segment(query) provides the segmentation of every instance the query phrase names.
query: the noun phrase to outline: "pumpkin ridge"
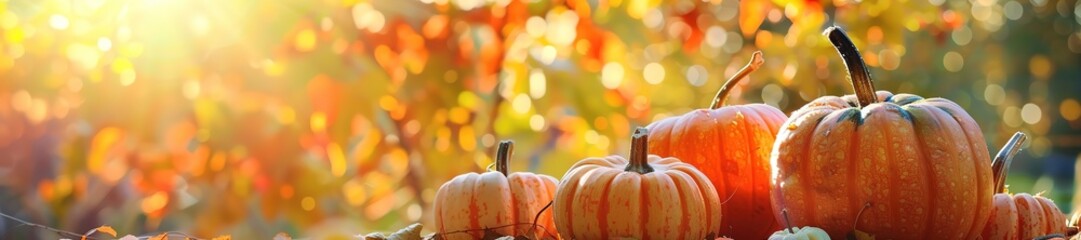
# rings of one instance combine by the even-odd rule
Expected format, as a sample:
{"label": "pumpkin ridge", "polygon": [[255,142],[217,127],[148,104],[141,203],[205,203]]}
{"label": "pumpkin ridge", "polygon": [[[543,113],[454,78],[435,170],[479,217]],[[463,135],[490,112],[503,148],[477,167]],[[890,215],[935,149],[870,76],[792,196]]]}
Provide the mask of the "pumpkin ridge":
{"label": "pumpkin ridge", "polygon": [[[809,216],[806,220],[810,223],[802,225],[822,225],[814,216],[819,216],[815,214],[815,209],[814,188],[810,187],[805,187],[802,199],[804,202],[803,211],[806,212],[800,215]],[[810,184],[814,178],[812,164],[803,163],[799,165],[801,172],[801,184]],[[813,143],[810,138],[812,136],[808,136],[804,143],[801,146],[803,150],[801,153],[803,155],[801,159],[811,159],[811,148]],[[817,119],[814,128],[810,129],[812,135],[820,126],[823,121],[829,114],[829,113],[819,116],[815,116]]]}
{"label": "pumpkin ridge", "polygon": [[[561,233],[561,235],[567,235],[568,238],[573,236],[574,230],[573,199],[576,198],[578,188],[577,184],[569,184],[566,191],[568,191],[566,195],[558,193],[557,191],[556,196],[569,196],[570,200],[564,200],[564,198],[553,198],[560,203],[567,204],[561,208],[564,208],[565,215],[568,220],[565,224],[557,224],[565,226],[557,226],[558,229],[564,229],[566,234]],[[581,177],[577,175],[578,170],[585,170],[589,168],[576,168],[579,164],[575,164],[568,173],[564,175],[564,180],[573,180]],[[559,210],[559,207],[556,207],[552,210]]]}
{"label": "pumpkin ridge", "polygon": [[[1037,203],[1040,207],[1041,217],[1047,220],[1054,220],[1054,217],[1049,210],[1050,210],[1046,204],[1038,198],[1034,197]],[[1046,233],[1057,233],[1059,232],[1053,230],[1051,225],[1049,224],[1044,224],[1043,228],[1044,226],[1043,232]]]}
{"label": "pumpkin ridge", "polygon": [[647,208],[647,205],[649,205],[649,195],[650,189],[649,182],[643,177],[639,177],[641,185],[640,184],[640,189],[639,210],[638,208],[640,218],[638,222],[639,222],[639,230],[641,231],[640,236],[644,239],[651,239],[648,235],[647,224],[647,220],[650,219],[650,213]]}
{"label": "pumpkin ridge", "polygon": [[[948,144],[947,147],[955,147],[957,152],[955,156],[960,158],[959,166],[963,167],[967,164],[971,169],[971,171],[961,171],[962,174],[969,173],[971,183],[962,182],[967,178],[954,179],[960,184],[964,185],[971,184],[979,187],[971,190],[971,194],[978,194],[975,196],[983,196],[994,195],[983,191],[983,186],[987,186],[987,183],[980,181],[981,177],[981,168],[980,164],[985,163],[987,158],[983,158],[979,161],[973,161],[980,155],[973,155],[972,149],[973,145],[964,145]],[[968,137],[962,122],[958,121],[952,110],[945,107],[935,105],[943,114],[935,114],[938,121],[944,123],[944,129],[956,131],[956,133],[947,134],[943,134],[950,143],[967,143]],[[980,205],[985,198],[972,198],[973,203],[981,208],[953,208],[949,210],[955,214],[960,210],[960,216],[970,215],[972,217],[966,218],[960,218],[961,221],[953,222],[961,229],[969,229],[957,238],[964,238],[973,232],[976,225],[982,225],[975,220],[981,218],[982,207],[986,205]],[[968,152],[962,151],[959,147],[969,148]],[[982,193],[986,193],[983,195],[978,195]],[[962,140],[956,138],[964,138]]]}
{"label": "pumpkin ridge", "polygon": [[598,227],[601,234],[601,239],[609,239],[608,232],[608,215],[611,209],[610,208],[611,205],[609,201],[609,197],[611,189],[612,184],[621,172],[616,172],[614,176],[604,183],[601,197],[599,201],[599,205],[597,216],[599,217],[598,222]]}
{"label": "pumpkin ridge", "polygon": [[[746,178],[747,180],[745,183],[749,182],[748,191],[751,195],[750,199],[753,201],[757,201],[758,197],[754,195],[758,192],[752,188],[759,185],[756,184],[756,172],[761,164],[760,161],[756,161],[752,156],[757,154],[755,148],[758,146],[746,146],[750,148],[748,152],[746,152],[747,156],[742,159],[748,164],[749,173]],[[749,118],[756,117],[755,114],[742,114],[744,117],[740,119],[742,126],[741,124],[743,138],[745,143],[755,143],[756,141]],[[743,106],[739,106],[736,113],[739,114],[745,110]],[[753,202],[750,207],[753,207]]]}
{"label": "pumpkin ridge", "polygon": [[[919,160],[925,167],[922,175],[926,177],[928,184],[934,184],[936,179],[933,173],[933,159],[930,158],[924,149],[929,148],[923,145],[927,143],[919,132],[919,124],[923,123],[914,117],[912,123],[914,132],[913,132],[918,144],[914,145],[915,150],[920,158]],[[937,209],[937,197],[934,190],[928,187],[929,188],[922,188],[926,190],[924,194],[928,200],[927,205],[928,207],[925,215],[925,219],[922,221],[924,232],[918,236],[924,237],[931,236],[933,229],[932,223],[935,209]]]}
{"label": "pumpkin ridge", "polygon": [[[540,177],[544,188],[545,189],[541,191],[549,198],[545,198],[552,201],[553,207],[556,199],[556,190],[559,181],[552,177],[548,175],[543,175]],[[546,232],[550,231],[558,233],[555,222],[555,208],[548,208],[547,213],[543,215],[544,220],[542,222],[546,223],[550,229],[545,229],[542,231]]]}
{"label": "pumpkin ridge", "polygon": [[[769,164],[769,162],[758,161],[758,148],[761,146],[753,145],[748,146],[747,156],[745,160],[749,166],[750,171],[748,175],[750,184],[745,189],[750,192],[750,199],[753,201],[759,201],[758,192],[755,188],[759,186],[758,172],[762,170],[762,164]],[[764,125],[769,125],[760,117],[760,113],[750,107],[740,106],[740,111],[756,111],[755,114],[743,115],[743,132],[748,144],[758,143],[754,125],[760,122]],[[762,225],[752,225],[752,227],[758,227]],[[772,205],[769,205],[770,210],[772,213]],[[767,195],[765,200],[769,200],[769,196]],[[772,227],[772,225],[767,225],[764,227]],[[768,187],[770,183],[762,183],[767,185]]]}
{"label": "pumpkin ridge", "polygon": [[[859,179],[871,179],[869,178],[860,178],[860,161],[856,160],[857,161],[847,161],[849,165],[848,184],[848,196],[850,209],[860,209],[859,206],[869,202],[869,201],[861,199],[861,190],[862,185],[859,184]],[[859,124],[853,127],[850,138],[852,141],[849,146],[845,155],[848,158],[858,158],[857,154],[861,146],[861,141],[859,131]],[[852,226],[859,226],[860,217],[857,211],[855,221]]]}
{"label": "pumpkin ridge", "polygon": [[[686,230],[690,228],[688,226],[689,222],[689,213],[687,205],[687,201],[684,196],[684,191],[680,185],[680,181],[676,177],[672,176],[672,172],[665,172],[665,176],[674,184],[672,184],[675,188],[675,192],[680,202],[679,205],[681,210],[680,219],[679,229],[682,229]],[[679,234],[677,239],[685,239],[686,237],[687,231],[678,231]],[[694,181],[692,180],[688,183],[693,183]]]}
{"label": "pumpkin ridge", "polygon": [[[701,174],[695,174],[686,167],[678,168],[678,171],[689,177],[696,185],[701,185],[697,189],[703,200],[707,226],[710,226],[705,230],[709,233],[720,234],[719,228],[724,221],[717,222],[713,222],[713,214],[723,215],[723,212],[715,212],[712,208],[720,208],[718,200],[718,205],[712,204],[708,190],[711,185],[709,178]],[[716,188],[714,186],[714,192],[716,192]],[[701,186],[702,184],[708,184],[704,186]],[[718,196],[711,196],[714,197]]]}
{"label": "pumpkin ridge", "polygon": [[1032,228],[1039,225],[1039,219],[1032,218],[1034,210],[1035,210],[1030,200],[1031,196],[1025,193],[1014,195],[1014,201],[1018,208],[1018,225],[1020,238],[1028,238],[1033,237],[1034,233]]}
{"label": "pumpkin ridge", "polygon": [[[972,161],[973,156],[963,156],[964,152],[957,148],[956,142],[959,142],[955,138],[959,135],[963,134],[960,123],[952,122],[952,117],[947,117],[948,113],[930,105],[927,109],[928,114],[928,118],[934,122],[936,127],[935,131],[949,131],[941,133],[935,141],[945,142],[945,144],[939,143],[937,150],[950,157],[949,161],[937,160],[942,164],[949,169],[958,170],[956,167],[963,167],[967,164],[971,167],[971,163],[964,163],[964,161]],[[940,209],[938,213],[933,215],[939,218],[934,220],[938,222],[940,229],[965,229],[966,231],[959,234],[967,234],[970,227],[976,223],[970,222],[963,218],[958,219],[952,218],[948,218],[944,219],[943,216],[964,216],[964,214],[978,215],[978,210],[945,207]],[[975,182],[976,169],[972,169],[971,174],[973,183],[961,182],[966,178],[962,177],[947,178],[945,181],[939,183],[947,183],[963,185],[971,184],[975,185],[980,183]],[[944,196],[957,198],[960,192],[937,192],[940,194],[948,194]],[[957,204],[957,199],[939,199],[945,201],[938,204]],[[979,194],[975,189],[973,192],[964,192],[971,194]],[[949,236],[953,238],[962,238],[965,236]],[[947,175],[958,173],[959,172],[946,172]],[[974,202],[970,204],[978,204],[978,202]],[[941,206],[950,206],[948,205],[938,205]],[[962,198],[966,195],[960,195]]]}
{"label": "pumpkin ridge", "polygon": [[[845,151],[852,147],[850,139],[856,133],[853,122],[839,121],[835,119],[847,119],[851,117],[846,110],[855,109],[846,107],[844,111],[830,111],[810,134],[809,139],[808,157],[801,159],[808,163],[813,172],[817,173],[817,177],[809,178],[807,184],[815,187],[810,188],[814,193],[809,197],[819,204],[811,206],[821,214],[810,215],[814,224],[805,226],[821,226],[828,229],[841,230],[840,226],[851,224],[851,222],[841,221],[841,217],[848,217],[845,206],[851,202],[851,193],[840,187],[845,185],[849,178],[842,175],[850,172],[838,168],[832,163],[839,162],[852,156],[851,152]],[[846,141],[826,141],[831,138],[842,138]]]}
{"label": "pumpkin ridge", "polygon": [[[720,178],[716,181],[712,178],[707,177],[703,180],[709,184],[713,185],[718,197],[732,194],[728,188],[728,182],[725,178]],[[718,119],[723,115],[721,109],[711,110],[713,114],[709,114],[712,120],[708,124],[720,124]],[[716,234],[720,234],[723,231],[725,224],[723,220],[720,222],[714,223],[711,227]],[[726,146],[724,143],[724,137],[720,134],[710,134],[714,139],[715,146]],[[718,207],[721,212],[713,213],[709,207],[706,208],[707,213],[707,222],[712,219],[708,215],[711,214],[723,214],[725,210],[726,203],[721,203]],[[718,152],[709,155],[713,156],[723,156],[725,150],[721,147],[711,149]],[[705,189],[699,188],[699,189],[705,200]]]}
{"label": "pumpkin ridge", "polygon": [[[978,198],[977,206],[985,206],[977,210],[977,214],[973,215],[973,225],[967,237],[971,237],[980,236],[983,227],[981,223],[985,222],[990,212],[990,207],[986,206],[993,206],[993,198]],[[970,153],[974,159],[987,159],[980,154],[979,145],[983,145],[981,138],[978,143],[973,143],[973,136],[969,136],[971,132],[963,121],[954,114],[950,114],[953,119],[958,122],[965,135],[965,137]],[[972,162],[977,170],[976,177],[976,183],[980,186],[986,186],[987,178],[992,177],[990,174],[981,174],[980,169],[988,169],[987,167],[981,166],[983,162],[977,160]],[[988,187],[981,187],[977,189],[977,196],[995,195]],[[980,131],[977,124],[975,131]],[[981,213],[986,211],[986,215]]]}
{"label": "pumpkin ridge", "polygon": [[[477,187],[480,180],[480,174],[469,174],[467,178],[468,181],[472,182],[471,188],[468,192],[470,197],[469,204],[469,214],[471,234],[475,236],[479,234],[483,234],[482,232],[478,232],[480,228],[479,217],[479,206],[477,206],[477,198],[476,200]],[[475,177],[476,178],[470,178],[468,177]]]}
{"label": "pumpkin ridge", "polygon": [[[520,210],[518,207],[517,200],[513,193],[514,184],[508,175],[504,174],[500,181],[506,182],[507,188],[508,186],[507,192],[509,197],[509,201],[503,203],[510,206],[510,211],[506,212],[511,220],[510,224],[515,224],[520,223],[518,216],[518,211]],[[508,234],[515,236],[519,235],[519,229],[523,226],[515,226],[510,228],[510,233]],[[517,177],[520,178],[520,176]]]}
{"label": "pumpkin ridge", "polygon": [[[717,119],[720,115],[717,109],[707,111],[708,120],[700,123],[705,124],[704,128],[710,131],[705,136],[714,138],[708,138],[700,139],[700,142],[713,143],[718,148],[712,148],[711,151],[704,151],[706,156],[698,159],[706,159],[719,160],[723,154],[723,150],[721,142],[722,135],[718,134],[720,128],[715,128],[719,121]],[[713,205],[709,204],[706,187],[698,187],[698,194],[703,196],[703,198],[706,202],[706,225],[712,230],[707,230],[715,234],[720,235],[721,226],[723,222],[715,223],[712,222],[712,214],[724,214],[723,205]],[[713,187],[713,192],[717,192],[714,197],[720,198],[722,196],[721,191],[723,191],[725,196],[730,194],[728,188],[721,188],[729,185],[722,178],[716,183],[706,175],[696,176],[688,172],[687,173],[685,168],[678,170],[689,175],[697,185],[707,184]],[[702,163],[703,168],[697,168],[701,173],[705,174],[708,169],[716,169],[722,167],[718,161],[707,161]],[[711,206],[722,211],[713,213]],[[711,141],[711,139],[717,139],[717,141]],[[699,143],[694,145],[701,145]],[[685,161],[683,163],[690,163]],[[710,172],[712,174],[717,172]]]}
{"label": "pumpkin ridge", "polygon": [[[849,200],[850,210],[861,209],[860,206],[870,201],[863,198],[863,191],[859,189],[863,187],[863,185],[859,183],[859,179],[873,179],[872,177],[864,178],[860,178],[859,164],[861,162],[857,160],[855,161],[848,161],[849,163],[848,188],[849,192],[848,196]],[[845,149],[844,155],[844,159],[859,158],[858,154],[860,145],[859,144],[859,125],[863,125],[858,123],[852,127],[852,140],[849,145],[849,149]],[[849,213],[850,214],[856,214],[854,220],[853,226],[859,226],[859,215],[858,211]],[[851,110],[846,110],[845,114],[850,116],[838,118],[841,119],[848,119],[853,117],[860,118],[860,115],[852,115],[848,113],[853,111]],[[860,110],[856,108],[847,108],[850,109],[856,109],[856,113]],[[850,137],[848,136],[840,136],[843,137]]]}
{"label": "pumpkin ridge", "polygon": [[[771,164],[775,161],[782,167],[786,167],[791,170],[784,170],[776,169],[778,174],[772,181],[780,187],[775,189],[776,198],[780,207],[779,212],[791,211],[798,211],[795,221],[799,224],[808,225],[816,223],[811,214],[804,213],[806,206],[806,198],[811,197],[809,188],[800,188],[791,191],[803,193],[790,196],[781,191],[781,185],[793,178],[802,184],[810,178],[804,171],[808,164],[797,160],[808,157],[809,153],[808,145],[810,136],[803,136],[799,134],[812,134],[822,120],[832,109],[827,106],[817,106],[810,109],[800,109],[793,113],[793,117],[786,122],[786,137],[790,139],[789,151],[783,153],[779,152],[777,156],[771,156]],[[795,127],[796,122],[802,125],[814,125],[814,127],[806,127],[811,129],[805,131],[810,133],[797,132],[804,127]],[[781,149],[779,145],[787,142],[776,141],[774,150]],[[784,216],[775,211],[775,218],[781,220]]]}
{"label": "pumpkin ridge", "polygon": [[[928,108],[925,108],[928,114],[926,118],[929,119],[929,123],[934,123],[935,129],[937,131],[941,131],[946,128],[943,122],[939,117],[937,112],[934,112],[938,109],[932,106]],[[934,216],[951,215],[953,209],[945,208],[933,208],[939,212],[934,212],[930,215]],[[945,206],[949,203],[950,199],[939,199],[931,206]],[[943,161],[940,159],[930,159],[929,157],[928,161]],[[945,181],[937,183],[942,183],[949,182],[951,179],[946,179]],[[935,221],[941,219],[933,219],[931,223],[935,223]],[[938,224],[946,224],[942,222],[938,222]],[[942,140],[949,141],[944,138],[943,137]],[[945,135],[946,134],[941,134],[937,136]],[[934,172],[930,175],[934,176]],[[933,180],[932,183],[936,183]],[[929,236],[935,236],[934,234]],[[917,105],[920,106],[925,106],[923,105]],[[941,225],[935,225],[938,226],[943,226]]]}
{"label": "pumpkin ridge", "polygon": [[[512,218],[515,223],[532,223],[524,227],[526,230],[516,230],[516,235],[525,235],[532,231],[532,224],[542,225],[539,219],[533,222],[533,218],[539,209],[534,209],[532,204],[539,201],[539,199],[543,199],[543,194],[538,192],[541,186],[537,175],[522,173],[514,173],[506,178],[510,187],[511,201],[513,208],[511,212],[515,215]],[[523,199],[519,199],[516,195],[516,192],[524,194]],[[527,188],[532,191],[526,191]]]}
{"label": "pumpkin ridge", "polygon": [[[891,188],[879,189],[880,190],[885,190],[887,194],[887,202],[888,206],[884,208],[887,209],[887,219],[891,219],[890,226],[896,228],[904,228],[895,222],[891,222],[897,219],[899,220],[897,210],[900,206],[898,196],[897,189],[890,187]],[[886,180],[887,186],[897,186],[899,174],[887,174]],[[896,128],[884,128],[886,129],[881,129],[883,138],[889,141],[895,140],[890,132]],[[887,164],[886,168],[892,170],[897,169],[895,161],[891,161],[890,158],[885,161]],[[893,145],[888,143],[884,145],[886,155],[893,153]],[[889,105],[878,105],[884,108]],[[878,116],[881,122],[882,116]]]}
{"label": "pumpkin ridge", "polygon": [[[1041,206],[1045,213],[1045,217],[1049,222],[1055,224],[1049,224],[1045,227],[1049,228],[1044,233],[1065,233],[1065,220],[1064,215],[1054,214],[1056,213],[1060,213],[1061,210],[1050,200],[1046,198],[1040,197],[1034,197]],[[1064,218],[1059,218],[1060,215]],[[1057,227],[1058,229],[1054,229]]]}
{"label": "pumpkin ridge", "polygon": [[[732,176],[726,171],[722,171],[720,175],[721,177],[714,177],[719,180],[714,180],[714,178],[706,178],[712,183],[717,190],[719,196],[728,196],[733,194],[737,194],[738,187],[733,182]],[[714,121],[710,124],[725,124],[721,121],[722,117],[728,115],[724,112],[733,108],[728,108],[712,110],[717,113],[714,117]],[[727,139],[723,132],[717,134],[713,134],[717,146],[728,146]],[[732,202],[733,199],[729,199],[720,205],[721,214],[732,211],[735,202]],[[722,219],[722,222],[718,224],[722,228],[718,229],[722,232],[726,232],[732,228],[731,222],[725,223]],[[727,156],[728,152],[722,147],[714,149],[719,152],[715,156]]]}

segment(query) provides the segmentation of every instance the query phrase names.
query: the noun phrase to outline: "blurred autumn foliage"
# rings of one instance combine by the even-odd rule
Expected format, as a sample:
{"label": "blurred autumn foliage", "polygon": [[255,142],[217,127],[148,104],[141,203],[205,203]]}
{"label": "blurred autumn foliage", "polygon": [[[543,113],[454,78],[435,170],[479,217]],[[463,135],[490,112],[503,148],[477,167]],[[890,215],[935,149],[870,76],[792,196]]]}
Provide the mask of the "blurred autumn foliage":
{"label": "blurred autumn foliage", "polygon": [[[631,128],[707,105],[714,92],[758,49],[765,53],[766,64],[733,92],[732,103],[764,102],[788,112],[820,95],[851,93],[837,54],[819,34],[826,25],[845,26],[863,52],[880,89],[951,98],[979,121],[991,146],[1004,141],[1013,131],[1027,131],[1034,138],[1010,176],[1014,190],[1048,190],[1065,209],[1072,190],[1072,165],[1081,150],[1081,54],[1081,4],[1064,0],[757,1],[561,0],[403,0],[229,1],[121,0],[0,0],[0,212],[78,233],[107,224],[126,234],[181,231],[204,237],[228,233],[241,239],[270,238],[279,232],[316,238],[397,229],[415,222],[431,223],[430,204],[441,183],[460,173],[484,170],[492,161],[493,144],[504,138],[519,143],[510,170],[560,175],[579,158],[626,153]],[[52,233],[0,220],[2,238],[56,237]]]}

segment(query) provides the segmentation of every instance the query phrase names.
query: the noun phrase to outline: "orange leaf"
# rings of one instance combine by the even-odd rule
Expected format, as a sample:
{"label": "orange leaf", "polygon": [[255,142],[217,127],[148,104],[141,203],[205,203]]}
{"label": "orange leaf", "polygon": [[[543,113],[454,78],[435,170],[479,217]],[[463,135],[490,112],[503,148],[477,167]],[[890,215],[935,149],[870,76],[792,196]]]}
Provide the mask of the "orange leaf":
{"label": "orange leaf", "polygon": [[218,236],[211,239],[213,240],[231,240],[231,236],[229,235],[221,235],[223,236]]}
{"label": "orange leaf", "polygon": [[739,24],[742,34],[746,37],[750,36],[758,30],[766,15],[768,1],[740,1],[739,6]]}
{"label": "orange leaf", "polygon": [[101,232],[106,233],[114,237],[118,236],[117,235],[117,232],[111,227],[107,225],[104,225],[97,228],[91,230],[84,234],[81,239],[86,240],[89,235],[92,235],[97,232]]}

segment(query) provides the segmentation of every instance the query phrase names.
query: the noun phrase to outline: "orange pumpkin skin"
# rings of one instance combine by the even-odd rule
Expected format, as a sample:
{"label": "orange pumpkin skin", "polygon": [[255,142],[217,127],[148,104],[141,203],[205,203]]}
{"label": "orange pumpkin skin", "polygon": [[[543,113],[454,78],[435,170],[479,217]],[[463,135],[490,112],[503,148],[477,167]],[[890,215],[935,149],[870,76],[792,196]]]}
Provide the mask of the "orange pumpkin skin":
{"label": "orange pumpkin skin", "polygon": [[739,216],[740,221],[725,221],[720,227],[722,236],[729,236],[735,239],[764,239],[781,227],[773,214],[774,210],[770,203],[770,174],[769,155],[776,135],[780,127],[787,118],[782,112],[771,106],[763,104],[728,106],[715,109],[698,109],[681,116],[663,119],[648,126],[651,130],[650,145],[650,153],[665,157],[674,157],[694,166],[707,176],[717,190],[718,198],[727,201],[722,206],[723,216]]}
{"label": "orange pumpkin skin", "polygon": [[993,201],[993,208],[990,216],[982,234],[983,239],[1019,239],[1017,224],[1018,222],[1017,206],[1008,194],[995,194]]}
{"label": "orange pumpkin skin", "polygon": [[[561,236],[570,239],[603,239],[624,238],[647,239],[703,239],[710,235],[715,236],[721,220],[719,199],[714,188],[706,177],[692,166],[673,158],[662,158],[655,155],[641,156],[632,153],[631,161],[619,156],[583,159],[572,166],[559,183],[553,207],[556,225]],[[627,167],[633,164],[647,164],[652,170],[646,173],[630,171]],[[640,151],[645,152],[645,145]]]}
{"label": "orange pumpkin skin", "polygon": [[774,216],[770,198],[769,183],[770,173],[769,162],[770,150],[781,125],[788,117],[775,107],[763,104],[723,106],[727,93],[742,79],[760,66],[763,61],[761,52],[754,52],[748,65],[738,72],[723,85],[710,108],[694,110],[681,116],[666,118],[650,124],[649,153],[664,157],[674,157],[694,166],[709,178],[723,203],[721,213],[725,216],[739,216],[740,221],[723,221],[720,235],[740,239],[764,239],[781,228]]}
{"label": "orange pumpkin skin", "polygon": [[775,172],[773,182],[773,204],[776,209],[787,208],[794,225],[821,227],[836,238],[842,238],[857,220],[857,214],[866,203],[870,204],[855,227],[879,237],[902,239],[927,239],[934,238],[967,239],[977,237],[990,213],[992,196],[989,156],[979,126],[966,112],[953,102],[938,98],[925,99],[915,95],[878,91],[879,101],[861,109],[852,106],[856,98],[851,95],[843,97],[829,96],[819,98],[793,113],[779,133],[771,161]]}
{"label": "orange pumpkin skin", "polygon": [[[434,207],[436,229],[444,239],[482,239],[486,228],[495,228],[491,231],[508,236],[536,236],[545,237],[547,233],[556,234],[555,225],[550,211],[545,211],[540,215],[534,235],[528,234],[532,227],[531,223],[540,211],[552,200],[557,183],[555,177],[525,172],[517,172],[506,175],[498,171],[462,174],[443,184],[436,193]],[[445,234],[458,231],[468,231],[464,233]],[[511,227],[502,227],[513,224]]]}
{"label": "orange pumpkin skin", "polygon": [[820,227],[834,238],[841,239],[854,228],[884,239],[973,239],[979,236],[990,214],[993,193],[989,156],[980,127],[961,107],[949,100],[938,98],[925,99],[911,94],[894,94],[884,91],[874,92],[868,72],[851,41],[839,29],[831,28],[826,31],[848,66],[857,94],[842,97],[832,96],[821,97],[793,112],[778,134],[771,156],[772,176],[772,202],[775,209],[787,209],[793,225]]}
{"label": "orange pumpkin skin", "polygon": [[1064,236],[1068,233],[1066,215],[1050,200],[1038,195],[1034,196],[1027,193],[1011,194],[1006,191],[1005,184],[1006,176],[1013,157],[1027,138],[1025,134],[1018,132],[1013,136],[1009,142],[996,156],[992,164],[992,173],[994,177],[995,186],[994,204],[992,213],[982,233],[982,239],[1034,239],[1056,234]]}

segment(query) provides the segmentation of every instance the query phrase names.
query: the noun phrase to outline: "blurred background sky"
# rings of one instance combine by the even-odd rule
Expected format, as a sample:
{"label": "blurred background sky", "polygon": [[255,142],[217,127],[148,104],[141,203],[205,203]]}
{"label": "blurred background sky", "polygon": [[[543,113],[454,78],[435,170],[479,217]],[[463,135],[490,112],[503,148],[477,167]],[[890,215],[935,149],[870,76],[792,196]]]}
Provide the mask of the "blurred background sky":
{"label": "blurred background sky", "polygon": [[[281,231],[304,238],[394,230],[415,222],[431,224],[431,204],[436,188],[456,174],[482,170],[491,163],[495,143],[506,138],[517,141],[511,171],[532,171],[560,177],[571,164],[585,157],[627,153],[631,128],[707,105],[722,82],[744,65],[754,50],[763,50],[766,63],[735,90],[729,104],[766,102],[788,113],[818,96],[852,94],[841,59],[820,33],[827,25],[843,26],[862,51],[880,90],[951,98],[980,123],[992,155],[1015,130],[1029,133],[1033,140],[1012,167],[1009,183],[1013,191],[1048,191],[1064,211],[1071,209],[1074,169],[1081,147],[1081,6],[1077,0],[738,1],[654,0],[349,0],[282,1],[230,0],[0,0],[0,212],[78,233],[106,223],[125,235],[175,230],[206,237],[227,233],[239,238],[268,238]],[[56,237],[52,233],[0,220],[2,238]]]}

